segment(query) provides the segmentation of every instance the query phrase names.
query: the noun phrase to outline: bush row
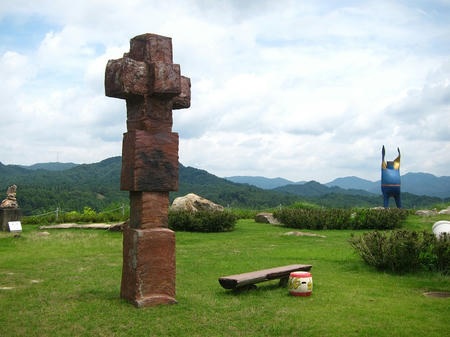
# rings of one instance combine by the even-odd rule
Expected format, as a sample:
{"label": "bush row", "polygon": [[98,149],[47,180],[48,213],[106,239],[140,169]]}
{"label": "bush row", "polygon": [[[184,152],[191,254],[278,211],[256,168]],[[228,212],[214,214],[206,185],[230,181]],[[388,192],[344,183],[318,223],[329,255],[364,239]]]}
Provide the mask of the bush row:
{"label": "bush row", "polygon": [[85,207],[82,213],[75,211],[67,212],[63,212],[59,213],[57,218],[55,213],[47,215],[41,216],[29,216],[25,217],[20,221],[24,224],[39,224],[43,225],[57,223],[88,223],[117,222],[124,221],[129,218],[129,210],[122,214],[122,210],[118,210],[110,212],[106,211],[97,213],[96,211],[88,207]]}
{"label": "bush row", "polygon": [[324,209],[302,208],[293,209],[289,208],[285,208],[274,212],[274,216],[283,224],[287,227],[306,229],[391,229],[400,227],[401,221],[405,219],[409,213],[407,210],[394,208],[390,209]]}
{"label": "bush row", "polygon": [[450,236],[444,235],[437,239],[433,233],[398,230],[397,231],[364,233],[360,238],[354,236],[349,240],[351,245],[367,264],[375,267],[380,270],[385,270],[397,273],[411,272],[418,270],[426,270],[439,271],[445,274],[450,274]]}
{"label": "bush row", "polygon": [[238,217],[229,211],[217,211],[213,212],[203,211],[196,212],[182,211],[169,211],[169,228],[176,231],[206,232],[224,232],[233,230]]}

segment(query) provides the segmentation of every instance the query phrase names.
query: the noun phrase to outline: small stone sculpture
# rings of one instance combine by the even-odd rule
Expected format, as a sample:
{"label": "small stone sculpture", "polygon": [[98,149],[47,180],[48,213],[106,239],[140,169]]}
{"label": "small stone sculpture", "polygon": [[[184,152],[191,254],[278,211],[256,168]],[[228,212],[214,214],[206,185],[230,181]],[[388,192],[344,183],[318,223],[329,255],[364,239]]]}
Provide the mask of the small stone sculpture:
{"label": "small stone sculpture", "polygon": [[16,195],[17,187],[16,185],[11,185],[13,186],[8,187],[7,192],[7,198],[3,200],[0,206],[2,208],[18,208],[19,206],[16,199]]}

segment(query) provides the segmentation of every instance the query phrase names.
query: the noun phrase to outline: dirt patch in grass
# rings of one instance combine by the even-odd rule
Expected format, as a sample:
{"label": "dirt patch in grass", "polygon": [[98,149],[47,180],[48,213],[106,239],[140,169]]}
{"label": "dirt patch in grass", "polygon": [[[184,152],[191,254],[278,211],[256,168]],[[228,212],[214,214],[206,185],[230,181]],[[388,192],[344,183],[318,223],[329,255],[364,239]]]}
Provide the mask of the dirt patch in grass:
{"label": "dirt patch in grass", "polygon": [[450,292],[426,292],[422,295],[429,297],[442,298],[446,298],[450,297]]}

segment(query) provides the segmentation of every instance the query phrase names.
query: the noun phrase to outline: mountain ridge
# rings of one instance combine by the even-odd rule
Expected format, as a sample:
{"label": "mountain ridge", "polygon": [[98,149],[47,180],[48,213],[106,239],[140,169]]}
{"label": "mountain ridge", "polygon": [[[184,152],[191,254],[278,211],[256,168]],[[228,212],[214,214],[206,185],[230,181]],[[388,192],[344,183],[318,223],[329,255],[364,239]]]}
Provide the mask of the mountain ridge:
{"label": "mountain ridge", "polygon": [[267,189],[273,189],[277,187],[286,185],[291,184],[302,184],[306,181],[294,182],[280,177],[272,178],[268,178],[261,176],[231,176],[229,177],[224,177],[224,179],[237,183],[253,185],[260,188]]}
{"label": "mountain ridge", "polygon": [[[120,190],[121,157],[111,157],[99,162],[91,164],[80,164],[68,169],[57,171],[51,171],[43,169],[32,170],[15,165],[4,165],[0,163],[0,194],[13,184],[19,185],[17,196],[19,204],[26,215],[42,213],[59,207],[64,210],[81,210],[86,206],[99,210],[129,202],[128,192]],[[170,193],[171,200],[178,196],[190,193],[195,193],[222,205],[226,207],[241,208],[264,209],[275,207],[281,205],[288,205],[298,201],[312,202],[327,207],[370,207],[382,205],[382,195],[372,194],[363,190],[348,190],[337,187],[329,187],[314,181],[303,184],[291,184],[284,188],[266,190],[252,185],[236,183],[213,175],[204,170],[185,166],[179,163],[179,191]],[[406,193],[403,197],[405,207],[425,207],[441,202],[443,198],[421,197]]]}
{"label": "mountain ridge", "polygon": [[[450,176],[441,176],[439,177],[429,173],[417,172],[409,172],[401,176],[402,186],[402,192],[418,195],[423,195],[442,198],[450,198]],[[337,187],[351,191],[355,194],[366,195],[360,191],[365,191],[377,195],[381,195],[381,184],[380,180],[374,181],[367,180],[356,176],[338,177],[337,178],[325,184],[320,184],[330,188]],[[232,181],[256,186],[268,190],[278,190],[282,187],[289,185],[303,185],[308,182],[303,181],[295,182],[282,178],[268,178],[260,176],[233,176],[224,178]],[[280,189],[288,190],[296,188],[290,187]],[[338,194],[343,192],[338,190]],[[287,181],[287,185],[283,183]]]}
{"label": "mountain ridge", "polygon": [[59,171],[61,171],[72,168],[81,164],[77,164],[70,162],[66,163],[56,162],[45,162],[43,163],[37,163],[30,165],[17,165],[25,169],[36,170]]}

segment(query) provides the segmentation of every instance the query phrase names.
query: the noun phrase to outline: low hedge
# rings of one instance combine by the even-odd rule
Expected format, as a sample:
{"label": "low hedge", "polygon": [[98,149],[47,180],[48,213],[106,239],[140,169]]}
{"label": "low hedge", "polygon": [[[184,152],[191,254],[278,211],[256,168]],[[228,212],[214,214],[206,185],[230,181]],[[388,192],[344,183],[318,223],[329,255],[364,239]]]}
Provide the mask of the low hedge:
{"label": "low hedge", "polygon": [[184,211],[169,211],[169,228],[175,231],[207,232],[225,232],[234,230],[235,225],[238,217],[229,211],[200,211],[196,212]]}
{"label": "low hedge", "polygon": [[409,213],[407,210],[401,209],[329,209],[301,208],[299,209],[285,208],[280,210],[275,211],[274,215],[284,226],[293,228],[318,230],[323,229],[392,229],[400,227],[402,220],[406,219]]}
{"label": "low hedge", "polygon": [[352,236],[349,241],[351,245],[366,263],[380,270],[385,270],[397,273],[413,272],[419,270],[425,270],[438,271],[444,274],[450,274],[450,236],[444,234],[438,240],[433,233],[400,230],[385,232],[377,232],[365,233],[359,237]]}
{"label": "low hedge", "polygon": [[72,211],[70,212],[60,212],[57,218],[55,212],[42,216],[26,216],[21,219],[22,224],[36,224],[45,225],[59,223],[91,223],[114,222],[126,221],[129,217],[129,210],[126,210],[123,215],[121,210],[99,212],[98,214],[95,210],[85,206],[83,212]]}

